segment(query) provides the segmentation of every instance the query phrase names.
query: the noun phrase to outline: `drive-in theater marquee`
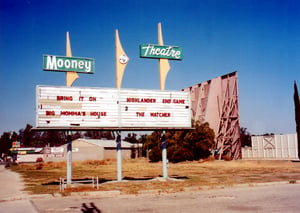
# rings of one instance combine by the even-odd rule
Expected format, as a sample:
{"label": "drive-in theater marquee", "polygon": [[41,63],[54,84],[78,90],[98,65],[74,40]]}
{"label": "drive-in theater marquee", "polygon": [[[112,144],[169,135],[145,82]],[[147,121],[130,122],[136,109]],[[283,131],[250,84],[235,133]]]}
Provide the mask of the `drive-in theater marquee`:
{"label": "drive-in theater marquee", "polygon": [[37,127],[48,128],[107,128],[134,129],[138,128],[147,129],[155,129],[190,128],[191,122],[190,107],[190,96],[189,92],[179,91],[165,91],[147,90],[125,89],[120,90],[112,88],[60,87],[54,86],[37,86],[36,90],[37,108],[36,117],[37,115]]}
{"label": "drive-in theater marquee", "polygon": [[[163,136],[166,129],[191,129],[191,107],[190,93],[183,91],[164,91],[166,77],[170,67],[168,60],[182,60],[183,55],[181,47],[163,45],[161,26],[159,22],[158,27],[158,45],[148,44],[144,45],[140,45],[140,57],[159,59],[160,86],[160,90],[121,89],[121,84],[124,71],[129,59],[122,47],[119,37],[118,30],[115,31],[116,69],[116,88],[71,87],[74,81],[79,77],[76,73],[85,73],[93,74],[95,70],[94,59],[86,58],[72,57],[69,33],[66,34],[66,56],[46,55],[43,56],[43,70],[48,71],[53,71],[66,72],[66,87],[62,86],[36,86],[36,129],[43,130],[64,130],[68,132],[67,171],[67,184],[72,184],[72,143],[71,130],[114,130],[119,132],[116,140],[117,158],[118,181],[122,180],[121,151],[121,130],[163,130]],[[164,178],[168,178],[167,168],[166,137],[162,137],[162,151],[163,173]]]}

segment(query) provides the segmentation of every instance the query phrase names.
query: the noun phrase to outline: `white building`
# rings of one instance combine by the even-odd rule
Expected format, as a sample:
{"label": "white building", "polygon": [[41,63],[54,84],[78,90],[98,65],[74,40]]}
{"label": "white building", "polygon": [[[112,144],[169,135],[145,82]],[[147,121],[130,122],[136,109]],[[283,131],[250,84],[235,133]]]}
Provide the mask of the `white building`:
{"label": "white building", "polygon": [[[81,139],[83,138],[72,141],[72,161],[94,160],[115,159],[117,158],[116,145],[116,140],[91,139]],[[37,162],[37,159],[41,159],[45,162],[58,162],[67,160],[67,144],[62,145],[64,146],[58,147],[51,147],[39,148],[39,152],[30,153],[20,152],[17,155],[18,162]],[[122,155],[122,159],[130,159],[134,149],[137,149],[137,145],[124,141],[121,142]]]}
{"label": "white building", "polygon": [[297,134],[288,134],[286,135],[280,135],[258,136],[252,136],[251,139],[252,147],[242,147],[242,159],[251,160],[298,160],[298,151]]}
{"label": "white building", "polygon": [[[116,151],[116,141],[114,140],[92,139],[85,139],[81,138],[73,141],[72,142],[72,161],[93,160],[116,159],[117,154]],[[135,145],[125,141],[121,141],[122,151],[122,159],[130,159],[131,157],[132,149],[136,148],[136,146]],[[45,158],[45,161],[65,161],[67,156],[67,144],[66,144],[62,146],[64,151],[63,157],[61,157]]]}

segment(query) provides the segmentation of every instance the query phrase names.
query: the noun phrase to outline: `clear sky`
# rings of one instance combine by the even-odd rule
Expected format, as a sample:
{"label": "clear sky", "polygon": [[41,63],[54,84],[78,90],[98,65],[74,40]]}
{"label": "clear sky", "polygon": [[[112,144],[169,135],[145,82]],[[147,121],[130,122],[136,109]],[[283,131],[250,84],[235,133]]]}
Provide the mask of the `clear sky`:
{"label": "clear sky", "polygon": [[240,121],[241,127],[246,127],[251,134],[277,133],[295,133],[294,105],[293,100],[293,83],[295,79],[300,87],[300,0],[274,0],[270,1],[254,0],[126,0],[119,1],[103,0],[13,0],[0,0],[0,135],[5,131],[17,131],[29,124],[35,126],[35,85],[65,85],[65,73],[42,71],[42,54],[65,55],[66,32],[70,31],[71,46],[73,56],[95,58],[95,75],[79,74],[79,78],[72,86],[97,87],[115,87],[115,29],[119,29],[119,34],[122,45],[130,60],[126,68],[122,83],[122,88],[159,89],[158,61],[153,59],[139,59],[139,45],[146,43],[157,43],[157,24],[161,21],[164,44],[183,47],[183,61],[170,61],[171,68],[166,80],[166,90],[178,90],[238,70]]}

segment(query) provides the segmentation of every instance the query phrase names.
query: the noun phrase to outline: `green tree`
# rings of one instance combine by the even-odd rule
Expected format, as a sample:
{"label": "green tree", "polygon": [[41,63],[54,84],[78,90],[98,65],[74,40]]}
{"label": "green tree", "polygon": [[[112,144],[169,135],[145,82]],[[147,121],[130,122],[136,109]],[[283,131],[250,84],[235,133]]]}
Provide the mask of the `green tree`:
{"label": "green tree", "polygon": [[182,146],[177,146],[177,148],[173,150],[172,149],[168,149],[168,153],[169,152],[171,151],[169,161],[175,163],[177,163],[183,161],[190,161],[194,160],[194,156],[193,152],[189,149]]}
{"label": "green tree", "polygon": [[104,138],[109,139],[107,140],[112,140],[116,139],[114,134],[113,131],[102,131],[101,133],[101,137]]}
{"label": "green tree", "polygon": [[[192,130],[176,131],[166,131],[167,152],[167,156],[170,162],[177,162],[189,160],[198,160],[201,158],[207,158],[211,153],[210,151],[214,144],[214,140],[215,136],[214,131],[210,128],[208,123],[201,124],[198,122],[196,122]],[[160,138],[162,131],[157,131],[146,137],[146,141],[143,146],[143,149],[151,150],[149,154],[150,160],[156,162],[161,160],[161,138]]]}
{"label": "green tree", "polygon": [[14,131],[11,136],[11,140],[14,141],[21,141],[19,139],[19,135]]}
{"label": "green tree", "polygon": [[155,146],[150,150],[149,154],[149,158],[151,162],[157,162],[162,160],[162,151],[161,147]]}
{"label": "green tree", "polygon": [[84,136],[92,139],[101,139],[102,138],[101,135],[102,137],[101,131],[88,131],[86,132],[85,132]]}
{"label": "green tree", "polygon": [[86,137],[93,139],[100,139],[104,138],[110,140],[116,139],[115,138],[115,137],[112,131],[86,131],[84,135]]}
{"label": "green tree", "polygon": [[20,141],[22,146],[27,147],[40,147],[44,146],[45,142],[41,139],[42,133],[34,131],[32,131],[32,125],[28,124],[27,124],[25,128],[26,129],[21,129],[19,130],[18,141]]}
{"label": "green tree", "polygon": [[0,154],[5,153],[3,154],[8,154],[9,152],[9,150],[12,146],[12,140],[13,142],[11,135],[11,133],[9,132],[4,132],[1,137],[0,140]]}
{"label": "green tree", "polygon": [[186,135],[184,139],[184,141],[188,146],[189,150],[193,151],[194,156],[194,160],[197,160],[209,157],[211,153],[210,151],[214,144],[214,140],[215,136],[214,131],[210,128],[208,123],[207,122],[200,124],[200,122],[196,122],[193,130],[190,130]]}
{"label": "green tree", "polygon": [[162,158],[162,150],[161,145],[162,147],[161,140],[161,131],[153,131],[151,135],[147,135],[145,140],[147,141],[143,144],[143,152],[149,152],[149,157],[150,161],[155,162],[157,162],[161,160]]}
{"label": "green tree", "polygon": [[135,144],[139,142],[137,138],[137,134],[134,133],[130,134],[132,133],[128,133],[127,137],[124,138],[124,141],[128,141],[127,142]]}
{"label": "green tree", "polygon": [[41,137],[42,143],[43,146],[47,145],[54,146],[58,146],[62,145],[66,143],[66,136],[64,132],[62,131],[46,131],[45,133],[44,131]]}
{"label": "green tree", "polygon": [[251,141],[251,136],[250,134],[247,130],[247,128],[241,127],[240,130],[241,146],[243,147],[247,146],[250,147],[252,146]]}
{"label": "green tree", "polygon": [[298,91],[296,83],[296,81],[294,81],[294,97],[295,113],[296,129],[297,134],[298,146],[298,156],[300,159],[300,103]]}
{"label": "green tree", "polygon": [[77,132],[74,134],[72,134],[72,140],[75,140],[79,138],[82,138],[82,136],[81,132]]}
{"label": "green tree", "polygon": [[32,131],[31,130],[33,126],[29,124],[27,124],[25,128],[26,129],[20,129],[19,132],[19,139],[22,144],[23,144],[23,146],[27,147],[32,145],[32,142],[36,139],[35,136],[36,133]]}
{"label": "green tree", "polygon": [[145,157],[147,156],[147,151],[148,150],[144,149],[144,145],[147,141],[147,134],[143,134],[145,135],[141,135],[141,137],[137,140],[139,140],[139,144],[143,144],[142,145],[140,148],[139,146],[138,153],[139,158],[140,156]]}

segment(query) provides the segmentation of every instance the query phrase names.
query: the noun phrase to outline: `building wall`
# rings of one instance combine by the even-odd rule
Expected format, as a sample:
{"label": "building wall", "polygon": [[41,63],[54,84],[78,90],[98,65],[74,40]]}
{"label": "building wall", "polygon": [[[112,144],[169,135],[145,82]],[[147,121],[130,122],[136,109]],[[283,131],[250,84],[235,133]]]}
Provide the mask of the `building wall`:
{"label": "building wall", "polygon": [[[92,146],[90,147],[79,147],[78,150],[74,149],[74,151],[72,153],[72,161],[76,161],[93,160],[104,160],[104,152],[105,152],[103,147]],[[75,145],[74,148],[76,148]]]}
{"label": "building wall", "polygon": [[[96,160],[114,159],[118,158],[117,157],[116,147],[104,147],[99,144],[98,145],[91,143],[89,143],[82,139],[79,139],[72,142],[72,161]],[[64,148],[64,152],[63,157],[44,158],[44,161],[51,161],[55,162],[60,161],[66,161],[67,159],[67,146],[66,144],[62,147]],[[131,157],[131,148],[126,147],[122,147],[122,159],[130,159]],[[113,145],[115,146],[115,141],[113,141]]]}
{"label": "building wall", "polygon": [[22,155],[18,154],[17,157],[17,161],[20,163],[28,163],[37,162],[37,158],[44,158],[44,155],[42,154],[26,154]]}
{"label": "building wall", "polygon": [[[104,159],[116,159],[117,157],[117,153],[116,149],[105,149],[104,154]],[[131,159],[131,149],[123,149],[121,152],[122,157],[123,161],[125,159]]]}
{"label": "building wall", "polygon": [[286,135],[282,135],[262,136],[252,136],[251,141],[252,147],[242,148],[242,159],[257,160],[298,160],[298,153],[297,134],[290,134]]}
{"label": "building wall", "polygon": [[[91,140],[77,139],[72,142],[72,161],[96,160],[115,159],[117,158],[116,144],[115,141],[111,141],[105,140],[106,141],[96,140]],[[51,146],[43,149],[48,149],[49,152],[44,152],[46,154],[34,154],[18,155],[18,162],[36,162],[36,158],[42,157],[45,162],[59,162],[67,160],[67,144],[62,145],[63,151],[64,152],[50,153]],[[127,142],[123,142],[121,151],[122,159],[130,159],[132,150],[132,144]],[[58,150],[62,150],[62,149],[56,149]]]}

